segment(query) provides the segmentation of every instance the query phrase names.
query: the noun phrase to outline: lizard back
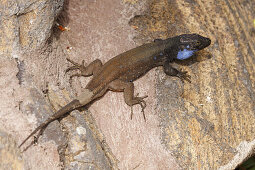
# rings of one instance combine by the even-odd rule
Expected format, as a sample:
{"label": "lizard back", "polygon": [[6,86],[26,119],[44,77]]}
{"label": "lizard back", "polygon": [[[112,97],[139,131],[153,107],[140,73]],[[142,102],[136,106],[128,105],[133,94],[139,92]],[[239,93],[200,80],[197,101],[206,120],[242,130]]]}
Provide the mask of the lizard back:
{"label": "lizard back", "polygon": [[[106,87],[108,83],[112,82],[113,80],[118,79],[125,81],[133,81],[146,73],[151,69],[156,66],[160,63],[163,57],[163,51],[165,47],[163,41],[157,42],[148,43],[125,52],[111,59],[103,65],[101,69],[94,75],[91,81],[87,84],[86,88],[92,91],[96,89],[97,93],[105,87]],[[156,59],[159,62],[155,62]]]}

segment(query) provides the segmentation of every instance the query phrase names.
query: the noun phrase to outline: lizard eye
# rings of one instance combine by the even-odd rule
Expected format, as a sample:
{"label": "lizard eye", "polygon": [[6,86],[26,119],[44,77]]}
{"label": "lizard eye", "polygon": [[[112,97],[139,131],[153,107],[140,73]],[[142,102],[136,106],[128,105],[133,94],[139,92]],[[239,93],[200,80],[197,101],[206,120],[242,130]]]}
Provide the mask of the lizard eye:
{"label": "lizard eye", "polygon": [[199,46],[201,44],[200,41],[196,41],[195,44],[197,46]]}
{"label": "lizard eye", "polygon": [[182,45],[180,47],[181,52],[182,51],[186,48]]}

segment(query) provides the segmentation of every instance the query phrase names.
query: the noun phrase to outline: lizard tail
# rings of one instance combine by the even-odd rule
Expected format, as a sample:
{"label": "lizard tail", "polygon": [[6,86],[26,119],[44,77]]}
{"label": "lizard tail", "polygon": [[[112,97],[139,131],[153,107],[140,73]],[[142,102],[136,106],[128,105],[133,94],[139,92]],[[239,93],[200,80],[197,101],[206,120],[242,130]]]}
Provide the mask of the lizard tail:
{"label": "lizard tail", "polygon": [[80,96],[79,96],[75,99],[63,107],[50,117],[45,121],[38,126],[19,146],[19,148],[31,137],[40,130],[46,127],[47,125],[55,120],[56,120],[68,113],[74,110],[87,104],[92,101],[92,99],[93,93],[86,89],[85,90]]}
{"label": "lizard tail", "polygon": [[60,118],[61,117],[65,114],[76,109],[76,108],[80,106],[79,100],[74,100],[72,101],[65,106],[59,110],[54,114],[50,117],[44,122],[37,127],[19,146],[19,148],[31,137],[37,132],[41,129],[45,128],[47,125],[55,120]]}

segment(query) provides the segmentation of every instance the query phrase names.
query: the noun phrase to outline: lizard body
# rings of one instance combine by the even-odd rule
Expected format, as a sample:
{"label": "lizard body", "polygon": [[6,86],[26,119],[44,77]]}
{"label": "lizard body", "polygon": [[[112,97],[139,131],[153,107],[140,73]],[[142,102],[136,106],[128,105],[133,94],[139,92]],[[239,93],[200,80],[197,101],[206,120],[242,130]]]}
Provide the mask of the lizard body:
{"label": "lizard body", "polygon": [[139,97],[134,96],[134,86],[133,81],[144,75],[153,68],[159,66],[163,66],[164,72],[168,75],[178,77],[189,81],[189,76],[184,72],[179,71],[171,66],[169,63],[176,59],[181,60],[191,57],[196,52],[210,45],[211,41],[210,39],[196,34],[185,34],[163,40],[159,39],[154,40],[154,42],[145,44],[118,55],[107,62],[103,65],[101,61],[97,59],[91,63],[86,68],[84,65],[84,60],[81,65],[80,65],[69,59],[66,59],[74,65],[66,70],[67,72],[71,70],[80,70],[80,74],[75,74],[71,76],[89,76],[93,75],[93,77],[84,90],[78,97],[65,106],[63,107],[35,129],[19,146],[20,147],[32,136],[39,131],[37,138],[39,137],[46,126],[53,121],[72,111],[81,107],[102,96],[108,90],[124,92],[124,99],[126,104],[130,106],[140,104],[142,108],[142,113],[146,105],[144,98],[148,96]]}

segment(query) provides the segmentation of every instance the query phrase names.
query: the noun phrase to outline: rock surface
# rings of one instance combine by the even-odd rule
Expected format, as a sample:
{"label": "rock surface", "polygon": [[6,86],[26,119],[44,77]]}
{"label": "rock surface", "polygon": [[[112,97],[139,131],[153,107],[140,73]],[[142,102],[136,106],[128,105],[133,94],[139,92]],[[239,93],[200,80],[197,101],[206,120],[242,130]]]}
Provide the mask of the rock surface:
{"label": "rock surface", "polygon": [[24,164],[21,158],[21,154],[15,143],[15,142],[11,136],[10,136],[5,132],[0,130],[0,167],[1,169],[10,170],[19,170],[23,169],[24,165]]}
{"label": "rock surface", "polygon": [[[8,166],[12,169],[169,169],[233,169],[252,153],[254,146],[255,130],[254,132],[255,94],[254,90],[255,82],[254,58],[255,54],[254,32],[255,1],[212,1],[190,0],[182,1],[148,0],[144,1],[130,0],[89,1],[59,0],[1,0],[0,5],[0,88],[1,97],[0,104],[0,169],[4,169]],[[17,146],[36,126],[80,93],[90,78],[74,78],[72,82],[64,72],[69,65],[66,61],[67,57],[79,62],[83,60],[88,63],[98,58],[105,62],[116,55],[143,43],[158,38],[165,38],[184,33],[194,32],[212,38],[212,46],[198,53],[193,59],[180,63],[178,67],[188,71],[192,78],[192,83],[182,82],[178,79],[165,76],[160,68],[150,71],[147,75],[135,82],[136,91],[141,95],[148,95],[146,112],[147,122],[144,121],[139,107],[134,107],[134,118],[130,121],[130,109],[124,102],[122,94],[109,92],[100,100],[93,103],[89,108],[82,112],[76,111],[59,121],[55,121],[48,126],[36,145],[32,145],[21,154]]]}

